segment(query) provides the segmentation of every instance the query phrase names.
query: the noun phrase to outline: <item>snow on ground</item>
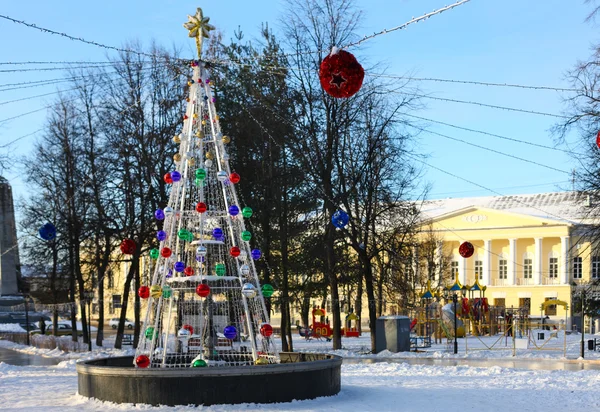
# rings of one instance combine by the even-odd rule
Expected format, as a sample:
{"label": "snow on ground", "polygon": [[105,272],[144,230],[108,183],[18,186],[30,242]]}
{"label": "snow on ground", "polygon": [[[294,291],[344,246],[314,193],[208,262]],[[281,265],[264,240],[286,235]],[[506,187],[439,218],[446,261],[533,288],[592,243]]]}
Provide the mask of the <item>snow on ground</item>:
{"label": "snow on ground", "polygon": [[9,323],[0,323],[0,332],[5,333],[21,333],[26,332],[26,330],[22,328],[19,324]]}
{"label": "snow on ground", "polygon": [[[276,404],[219,405],[197,408],[204,411],[366,411],[428,411],[463,412],[472,410],[487,411],[502,411],[518,408],[522,411],[557,410],[600,410],[600,399],[597,395],[597,388],[600,383],[600,371],[531,371],[496,367],[480,368],[462,366],[450,367],[411,365],[399,363],[380,363],[376,364],[355,364],[342,366],[342,391],[337,396],[306,401]],[[91,400],[77,395],[77,385],[75,361],[71,360],[49,367],[19,367],[0,363],[0,409],[10,411],[38,410],[42,406],[45,411],[104,411],[149,410],[180,411],[196,409],[188,406],[172,407],[152,407],[147,405],[115,404]]]}

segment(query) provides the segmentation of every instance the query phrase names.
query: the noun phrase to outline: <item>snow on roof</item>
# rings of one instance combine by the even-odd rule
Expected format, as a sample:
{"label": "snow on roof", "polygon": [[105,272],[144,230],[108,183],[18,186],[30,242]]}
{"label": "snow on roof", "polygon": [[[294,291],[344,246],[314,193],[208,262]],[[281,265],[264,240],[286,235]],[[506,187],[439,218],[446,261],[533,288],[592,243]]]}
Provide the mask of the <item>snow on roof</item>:
{"label": "snow on roof", "polygon": [[592,219],[591,212],[596,209],[588,207],[588,202],[594,203],[594,197],[582,192],[570,191],[572,192],[556,192],[533,194],[497,196],[462,198],[453,198],[424,201],[421,206],[421,212],[427,220],[470,207],[479,207],[532,216],[571,223],[589,223]]}

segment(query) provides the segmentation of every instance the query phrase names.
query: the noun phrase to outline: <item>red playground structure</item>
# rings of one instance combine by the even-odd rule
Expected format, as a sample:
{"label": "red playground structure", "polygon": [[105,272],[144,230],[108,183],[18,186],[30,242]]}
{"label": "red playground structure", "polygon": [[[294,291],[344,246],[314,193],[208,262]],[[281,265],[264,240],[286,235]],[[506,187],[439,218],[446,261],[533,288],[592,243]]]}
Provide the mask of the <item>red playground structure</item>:
{"label": "red playground structure", "polygon": [[351,312],[345,317],[345,327],[341,329],[341,335],[347,337],[358,337],[361,335],[358,327],[359,317],[355,313]]}

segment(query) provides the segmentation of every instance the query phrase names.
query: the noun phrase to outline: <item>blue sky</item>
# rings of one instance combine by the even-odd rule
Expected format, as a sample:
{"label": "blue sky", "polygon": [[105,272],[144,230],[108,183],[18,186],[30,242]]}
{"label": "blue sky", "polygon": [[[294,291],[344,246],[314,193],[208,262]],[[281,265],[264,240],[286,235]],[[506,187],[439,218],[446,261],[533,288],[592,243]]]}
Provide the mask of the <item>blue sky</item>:
{"label": "blue sky", "polygon": [[[580,0],[473,0],[466,4],[403,30],[381,36],[364,43],[360,50],[351,50],[367,62],[383,61],[389,74],[437,78],[566,87],[565,74],[578,60],[588,58],[592,44],[600,39],[592,25],[583,21],[590,9]],[[98,2],[30,0],[26,2],[5,1],[0,8],[0,14],[101,43],[117,46],[134,39],[148,45],[153,39],[166,46],[177,45],[193,58],[194,45],[181,25],[197,6],[202,6],[205,14],[229,38],[239,25],[248,38],[256,36],[262,22],[268,22],[277,34],[281,27],[280,18],[286,7],[284,0],[227,1],[199,3],[186,0],[106,1]],[[418,150],[429,155],[429,164],[504,194],[544,192],[570,188],[568,175],[423,132],[418,138]],[[424,109],[413,114],[426,118],[550,146],[554,143],[548,129],[561,119],[426,99]],[[45,61],[98,61],[106,59],[107,51],[21,26],[0,19],[0,62]],[[432,82],[418,82],[422,92],[427,95],[560,114],[566,93]],[[356,0],[357,6],[365,11],[364,21],[360,22],[360,34],[368,34],[394,26],[451,2],[446,0]],[[427,127],[434,131],[567,171],[575,166],[565,153],[532,147],[432,124]],[[463,180],[426,168],[424,180],[432,183],[431,198],[491,195],[495,194]],[[53,96],[2,105],[4,101],[56,91],[65,84],[0,92],[0,120],[40,108],[50,103]],[[41,111],[0,125],[0,145],[41,128],[46,114]],[[0,84],[58,78],[63,73],[52,71],[30,73],[0,73]],[[18,168],[4,173],[19,197],[27,193]],[[35,140],[35,135],[20,141],[14,151],[15,156],[26,154]],[[1,64],[0,70],[15,68]]]}

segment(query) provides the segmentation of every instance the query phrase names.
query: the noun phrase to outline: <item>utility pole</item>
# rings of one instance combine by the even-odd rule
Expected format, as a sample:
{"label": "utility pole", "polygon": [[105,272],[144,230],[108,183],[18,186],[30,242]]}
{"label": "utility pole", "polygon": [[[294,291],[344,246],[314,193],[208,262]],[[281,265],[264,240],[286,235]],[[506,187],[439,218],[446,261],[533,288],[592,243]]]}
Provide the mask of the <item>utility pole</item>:
{"label": "utility pole", "polygon": [[453,300],[454,312],[454,354],[458,353],[457,332],[457,296],[455,292],[452,299]]}

